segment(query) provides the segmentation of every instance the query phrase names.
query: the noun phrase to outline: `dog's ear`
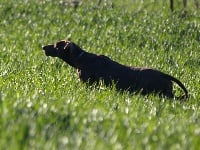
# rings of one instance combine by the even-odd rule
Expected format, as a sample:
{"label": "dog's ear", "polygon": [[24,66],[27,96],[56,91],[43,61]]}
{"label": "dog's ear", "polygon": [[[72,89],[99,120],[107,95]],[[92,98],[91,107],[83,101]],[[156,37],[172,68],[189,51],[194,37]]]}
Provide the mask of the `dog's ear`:
{"label": "dog's ear", "polygon": [[83,51],[81,48],[74,43],[70,41],[66,41],[65,43],[66,43],[64,47],[65,52],[67,52],[67,54],[68,54],[72,57],[76,57],[82,53]]}
{"label": "dog's ear", "polygon": [[61,40],[61,41],[55,43],[54,47],[60,49],[58,48],[63,48],[63,50],[66,45],[66,41],[65,40]]}
{"label": "dog's ear", "polygon": [[71,42],[70,41],[66,41],[65,43],[64,50],[67,50],[68,47]]}

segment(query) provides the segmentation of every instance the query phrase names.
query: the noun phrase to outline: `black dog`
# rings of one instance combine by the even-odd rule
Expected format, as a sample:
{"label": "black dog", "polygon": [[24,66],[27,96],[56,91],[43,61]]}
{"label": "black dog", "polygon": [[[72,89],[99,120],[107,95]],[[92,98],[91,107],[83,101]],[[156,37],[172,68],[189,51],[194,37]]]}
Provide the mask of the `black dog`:
{"label": "black dog", "polygon": [[78,69],[79,77],[81,81],[86,82],[90,85],[94,83],[98,84],[101,79],[106,86],[112,85],[112,83],[115,83],[117,89],[122,90],[126,90],[132,92],[140,92],[145,95],[147,94],[154,93],[170,98],[174,98],[172,83],[172,81],[176,82],[183,90],[185,94],[179,98],[188,98],[188,92],[183,84],[177,79],[171,76],[154,69],[146,68],[141,68],[129,67],[118,63],[103,55],[98,55],[86,52],[74,43],[69,41],[60,41],[53,45],[47,45],[42,48],[47,56],[58,57],[63,60],[71,66]]}

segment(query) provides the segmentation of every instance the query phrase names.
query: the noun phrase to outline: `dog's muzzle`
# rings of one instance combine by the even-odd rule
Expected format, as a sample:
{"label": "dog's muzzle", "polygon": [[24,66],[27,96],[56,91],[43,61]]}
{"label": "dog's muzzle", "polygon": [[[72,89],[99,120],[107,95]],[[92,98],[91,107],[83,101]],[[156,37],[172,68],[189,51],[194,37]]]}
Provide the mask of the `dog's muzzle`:
{"label": "dog's muzzle", "polygon": [[57,57],[58,56],[58,52],[56,48],[55,49],[54,45],[45,45],[47,46],[43,46],[42,49],[46,52],[44,53],[48,56]]}

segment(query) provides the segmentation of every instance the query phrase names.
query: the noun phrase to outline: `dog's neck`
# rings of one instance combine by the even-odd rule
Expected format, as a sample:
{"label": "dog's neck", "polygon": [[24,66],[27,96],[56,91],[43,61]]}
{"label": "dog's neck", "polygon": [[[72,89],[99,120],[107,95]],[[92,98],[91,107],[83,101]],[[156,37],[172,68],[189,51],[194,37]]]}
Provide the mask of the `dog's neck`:
{"label": "dog's neck", "polygon": [[77,57],[77,59],[81,58],[84,54],[86,52],[81,52]]}
{"label": "dog's neck", "polygon": [[76,58],[74,63],[74,67],[78,69],[81,69],[81,65],[80,64],[82,63],[79,63],[80,60],[85,53],[83,50]]}

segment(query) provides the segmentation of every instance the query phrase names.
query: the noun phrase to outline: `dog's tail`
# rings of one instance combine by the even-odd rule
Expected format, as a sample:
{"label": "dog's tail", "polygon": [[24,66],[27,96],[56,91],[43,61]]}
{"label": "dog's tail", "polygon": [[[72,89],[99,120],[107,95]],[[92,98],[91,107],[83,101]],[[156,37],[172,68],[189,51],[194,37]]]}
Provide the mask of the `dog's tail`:
{"label": "dog's tail", "polygon": [[178,97],[178,99],[188,99],[189,97],[188,91],[187,90],[183,84],[177,79],[174,77],[167,74],[164,74],[165,78],[166,78],[170,80],[175,82],[176,83],[183,89],[184,93],[183,95]]}

